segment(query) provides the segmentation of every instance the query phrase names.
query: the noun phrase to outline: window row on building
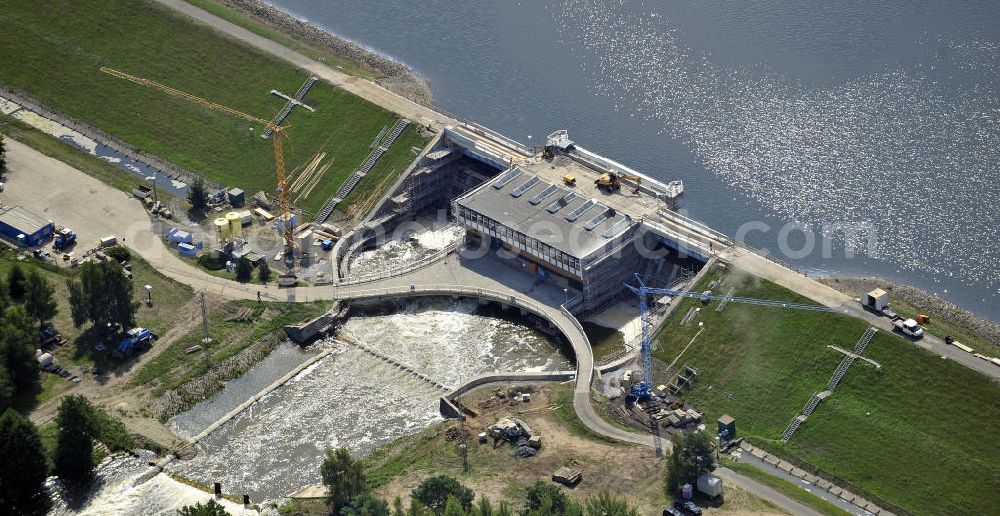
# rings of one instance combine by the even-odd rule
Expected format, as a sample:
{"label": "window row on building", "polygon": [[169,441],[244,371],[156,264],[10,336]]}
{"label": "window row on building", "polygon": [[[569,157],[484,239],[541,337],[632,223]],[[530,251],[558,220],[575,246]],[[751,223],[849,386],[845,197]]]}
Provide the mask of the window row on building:
{"label": "window row on building", "polygon": [[579,259],[511,228],[490,218],[463,206],[459,206],[458,219],[468,226],[505,243],[513,249],[525,252],[533,257],[577,276],[582,276],[581,264]]}

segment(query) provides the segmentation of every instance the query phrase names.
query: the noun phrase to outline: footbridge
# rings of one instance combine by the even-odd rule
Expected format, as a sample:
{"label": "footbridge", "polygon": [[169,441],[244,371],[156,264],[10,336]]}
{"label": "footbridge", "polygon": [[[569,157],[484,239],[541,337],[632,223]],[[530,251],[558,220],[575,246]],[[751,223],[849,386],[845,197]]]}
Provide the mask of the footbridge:
{"label": "footbridge", "polygon": [[632,433],[615,427],[598,415],[591,402],[591,386],[594,375],[594,358],[590,342],[579,322],[564,305],[552,305],[534,297],[530,294],[507,289],[496,291],[496,281],[485,277],[480,286],[475,284],[398,284],[401,278],[391,278],[385,281],[359,286],[349,286],[338,290],[336,297],[342,300],[362,300],[391,299],[405,297],[438,296],[464,297],[491,301],[532,313],[549,321],[566,339],[573,350],[576,366],[575,372],[530,373],[526,375],[515,373],[499,373],[481,376],[452,391],[448,397],[453,398],[477,386],[500,381],[535,380],[561,380],[575,378],[574,399],[574,409],[584,424],[595,432],[620,441],[653,446],[653,436]]}

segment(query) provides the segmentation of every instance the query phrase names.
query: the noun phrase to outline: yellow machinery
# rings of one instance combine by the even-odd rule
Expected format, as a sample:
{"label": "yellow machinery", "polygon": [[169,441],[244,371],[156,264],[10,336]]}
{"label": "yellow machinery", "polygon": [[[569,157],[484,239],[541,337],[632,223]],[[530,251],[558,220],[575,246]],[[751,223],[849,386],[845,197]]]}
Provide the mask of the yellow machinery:
{"label": "yellow machinery", "polygon": [[[285,171],[282,142],[283,132],[289,126],[278,126],[271,121],[259,118],[164,85],[151,80],[135,76],[106,67],[101,67],[100,71],[117,78],[127,80],[201,105],[209,109],[215,110],[246,121],[262,125],[273,131],[273,147],[275,163],[276,181],[280,207],[287,220],[290,220],[291,213],[287,180]],[[285,224],[283,233],[287,252],[295,249],[294,230],[290,224]]]}
{"label": "yellow machinery", "polygon": [[564,183],[569,186],[572,186],[576,184],[576,177],[572,175],[564,175],[563,178]]}
{"label": "yellow machinery", "polygon": [[614,172],[609,173],[605,173],[596,179],[594,183],[598,188],[611,192],[619,190],[621,186],[621,180],[628,180],[634,182],[637,188],[641,182],[641,178],[638,176],[625,175]]}

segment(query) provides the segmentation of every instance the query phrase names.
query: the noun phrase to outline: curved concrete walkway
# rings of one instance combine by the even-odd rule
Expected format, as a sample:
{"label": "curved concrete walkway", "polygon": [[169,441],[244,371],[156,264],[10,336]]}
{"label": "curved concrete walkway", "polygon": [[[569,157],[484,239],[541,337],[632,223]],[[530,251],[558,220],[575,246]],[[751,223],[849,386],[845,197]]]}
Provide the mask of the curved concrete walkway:
{"label": "curved concrete walkway", "polygon": [[[413,276],[424,276],[426,271],[417,271],[417,273],[384,280],[367,285],[344,287],[337,292],[337,299],[349,300],[391,298],[418,296],[457,296],[491,300],[528,311],[549,321],[564,335],[574,351],[576,366],[576,380],[574,392],[574,408],[583,423],[594,432],[616,440],[650,446],[654,444],[652,436],[625,431],[614,426],[597,414],[591,402],[591,386],[594,375],[594,359],[590,342],[577,319],[562,307],[553,306],[533,297],[530,293],[520,293],[506,288],[500,291],[495,288],[508,286],[488,277],[479,275],[478,280],[463,284],[425,284],[414,282]],[[499,373],[490,377],[477,379],[477,386],[494,381],[508,381],[517,376],[506,373]],[[552,376],[552,380],[560,380],[565,377],[556,371]],[[465,275],[471,280],[475,276]]]}

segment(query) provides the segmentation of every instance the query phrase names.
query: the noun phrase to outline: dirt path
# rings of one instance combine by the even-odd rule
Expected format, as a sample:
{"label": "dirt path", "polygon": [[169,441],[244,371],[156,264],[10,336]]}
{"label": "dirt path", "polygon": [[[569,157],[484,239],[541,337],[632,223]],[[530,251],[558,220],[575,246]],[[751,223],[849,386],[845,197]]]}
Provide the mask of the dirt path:
{"label": "dirt path", "polygon": [[[149,390],[141,386],[126,388],[127,384],[133,374],[162,353],[175,341],[197,328],[200,320],[200,303],[194,299],[186,303],[178,310],[174,325],[145,353],[141,354],[135,361],[123,365],[118,369],[107,374],[99,381],[90,375],[81,376],[81,382],[72,388],[49,399],[34,409],[30,416],[31,421],[37,425],[45,424],[55,418],[62,397],[69,395],[81,395],[100,405],[126,413],[141,409],[141,400],[148,396]],[[217,303],[222,301],[218,298],[213,296]]]}

